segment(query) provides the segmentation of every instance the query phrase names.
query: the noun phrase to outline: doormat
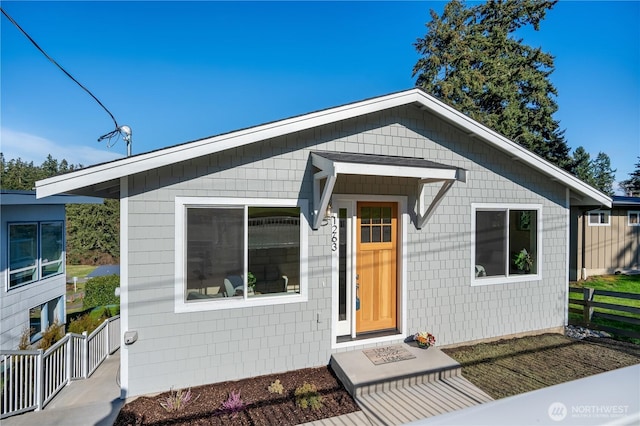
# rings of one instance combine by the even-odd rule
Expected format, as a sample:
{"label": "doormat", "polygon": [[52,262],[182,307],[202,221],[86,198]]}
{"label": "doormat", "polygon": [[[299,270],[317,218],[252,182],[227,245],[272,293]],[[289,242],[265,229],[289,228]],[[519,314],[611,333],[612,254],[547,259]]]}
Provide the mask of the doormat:
{"label": "doormat", "polygon": [[399,345],[374,348],[363,350],[364,353],[374,365],[378,365],[396,362],[416,358],[415,355],[411,354],[407,349]]}

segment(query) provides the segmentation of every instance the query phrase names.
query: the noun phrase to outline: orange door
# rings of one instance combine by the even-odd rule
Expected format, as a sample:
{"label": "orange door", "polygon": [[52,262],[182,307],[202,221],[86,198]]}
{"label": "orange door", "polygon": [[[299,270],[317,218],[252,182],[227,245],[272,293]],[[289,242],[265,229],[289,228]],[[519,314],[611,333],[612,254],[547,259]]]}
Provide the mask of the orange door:
{"label": "orange door", "polygon": [[397,203],[373,202],[359,202],[357,206],[356,283],[356,297],[358,298],[356,314],[356,333],[376,331],[396,328],[397,280]]}

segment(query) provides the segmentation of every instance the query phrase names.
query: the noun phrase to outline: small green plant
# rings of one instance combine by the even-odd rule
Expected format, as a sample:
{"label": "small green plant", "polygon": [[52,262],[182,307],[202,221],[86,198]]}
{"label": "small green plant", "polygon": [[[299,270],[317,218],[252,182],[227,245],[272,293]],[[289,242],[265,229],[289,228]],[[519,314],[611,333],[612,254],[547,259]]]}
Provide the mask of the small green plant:
{"label": "small green plant", "polygon": [[282,394],[284,389],[279,379],[276,379],[275,381],[268,386],[268,390],[271,394],[272,393]]}
{"label": "small green plant", "polygon": [[315,410],[320,409],[323,405],[323,397],[319,394],[315,385],[305,382],[303,385],[297,388],[294,393],[296,402],[296,405],[304,409],[310,408]]}
{"label": "small green plant", "polygon": [[248,272],[247,277],[247,283],[249,287],[254,288],[257,281],[257,279],[253,273],[252,272]]}
{"label": "small green plant", "polygon": [[185,406],[191,402],[195,402],[199,398],[199,394],[194,398],[190,388],[187,390],[181,389],[174,392],[171,387],[169,395],[161,400],[160,405],[168,412],[173,412],[182,410]]}
{"label": "small green plant", "polygon": [[64,336],[63,326],[62,326],[56,321],[47,327],[42,333],[42,337],[38,345],[39,348],[45,350],[49,349],[52,346]]}
{"label": "small green plant", "polygon": [[237,391],[231,391],[228,396],[227,400],[222,403],[222,409],[226,412],[231,414],[234,419],[238,414],[245,409],[245,404],[242,400],[240,395],[240,391],[236,392]]}
{"label": "small green plant", "polygon": [[517,268],[522,271],[526,272],[530,272],[533,265],[533,259],[530,253],[524,248],[515,255],[513,261]]}

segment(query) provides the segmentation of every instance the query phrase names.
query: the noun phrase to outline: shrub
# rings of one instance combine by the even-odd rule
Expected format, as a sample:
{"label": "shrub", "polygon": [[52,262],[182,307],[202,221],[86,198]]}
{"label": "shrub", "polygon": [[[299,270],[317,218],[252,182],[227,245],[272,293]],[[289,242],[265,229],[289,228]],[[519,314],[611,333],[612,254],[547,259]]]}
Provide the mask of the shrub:
{"label": "shrub", "polygon": [[27,350],[30,344],[30,339],[32,328],[25,326],[20,337],[19,343],[18,346],[18,350]]}
{"label": "shrub", "polygon": [[272,384],[268,386],[268,390],[271,394],[272,393],[282,394],[284,389],[279,379],[276,379]]}
{"label": "shrub", "polygon": [[86,330],[88,334],[92,332],[105,320],[101,317],[96,318],[88,314],[85,314],[80,317],[71,321],[67,327],[67,332],[73,333],[80,334]]}
{"label": "shrub", "polygon": [[320,409],[323,405],[323,397],[319,394],[315,385],[306,382],[301,386],[296,389],[294,394],[296,401],[296,405],[304,409],[309,408],[316,410],[316,409]]}
{"label": "shrub", "polygon": [[85,297],[83,301],[83,308],[87,309],[93,307],[109,305],[119,305],[119,298],[115,294],[115,290],[119,285],[119,276],[114,274],[112,275],[93,278],[86,282],[85,293]]}
{"label": "shrub", "polygon": [[[107,319],[119,314],[120,310],[119,304],[115,306],[111,305],[112,306],[98,307],[93,309],[68,321],[67,332],[80,334],[84,331],[91,333]],[[67,317],[71,319],[71,316]]]}
{"label": "shrub", "polygon": [[222,408],[224,411],[232,414],[232,417],[236,417],[238,413],[244,410],[246,404],[242,400],[240,396],[240,392],[231,391],[228,396],[227,400],[222,403]]}
{"label": "shrub", "polygon": [[104,320],[119,314],[120,312],[120,305],[110,305],[108,306],[103,306],[97,307],[90,311],[89,315],[94,318],[98,318]]}
{"label": "shrub", "polygon": [[40,341],[38,346],[40,349],[47,350],[63,337],[64,337],[63,327],[56,321],[45,329],[42,333],[42,337]]}
{"label": "shrub", "polygon": [[170,394],[159,403],[167,412],[181,411],[190,402],[195,402],[199,397],[199,395],[195,397],[192,401],[193,395],[192,397],[191,387],[185,392],[183,388],[175,392],[170,388]]}

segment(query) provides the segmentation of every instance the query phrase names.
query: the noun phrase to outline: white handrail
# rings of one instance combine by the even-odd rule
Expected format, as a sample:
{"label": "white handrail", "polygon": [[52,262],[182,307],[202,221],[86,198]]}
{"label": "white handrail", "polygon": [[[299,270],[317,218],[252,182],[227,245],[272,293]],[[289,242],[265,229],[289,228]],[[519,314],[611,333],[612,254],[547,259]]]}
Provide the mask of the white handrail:
{"label": "white handrail", "polygon": [[82,334],[68,333],[59,341],[46,351],[40,350],[20,350],[0,351],[0,419],[28,411],[43,409],[63,387],[70,384],[71,380],[88,378],[106,358],[120,347],[120,317],[116,316],[106,320],[88,336],[86,332]]}

